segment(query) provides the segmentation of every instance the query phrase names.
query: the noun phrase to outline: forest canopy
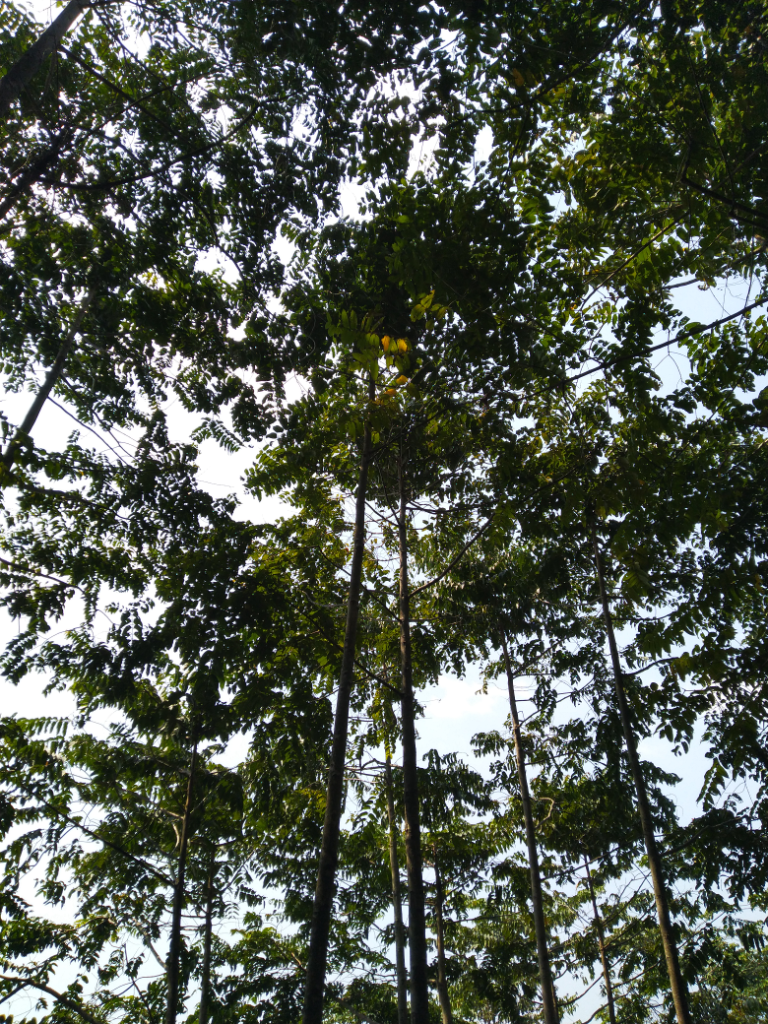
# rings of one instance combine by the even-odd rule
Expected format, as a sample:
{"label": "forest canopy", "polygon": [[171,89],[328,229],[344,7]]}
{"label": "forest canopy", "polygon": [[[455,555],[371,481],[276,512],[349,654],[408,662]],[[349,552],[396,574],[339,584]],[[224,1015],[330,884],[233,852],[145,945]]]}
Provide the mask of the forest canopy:
{"label": "forest canopy", "polygon": [[[305,0],[73,0],[60,6],[7,2],[0,11],[0,352],[5,401],[0,408],[0,593],[5,625],[0,670],[25,707],[0,719],[0,1020],[28,1024],[560,1024],[757,1024],[768,1021],[768,634],[768,323],[768,6],[764,0],[474,0],[323,5]],[[436,686],[448,676],[473,681],[473,709],[501,687],[505,714],[472,739],[472,753],[423,743],[419,727]],[[220,466],[248,464],[239,493],[224,497],[201,478],[201,452],[215,446]],[[671,772],[660,750],[697,764],[696,778]],[[56,716],[46,702],[65,693],[72,713]],[[41,429],[52,406],[69,433]]]}

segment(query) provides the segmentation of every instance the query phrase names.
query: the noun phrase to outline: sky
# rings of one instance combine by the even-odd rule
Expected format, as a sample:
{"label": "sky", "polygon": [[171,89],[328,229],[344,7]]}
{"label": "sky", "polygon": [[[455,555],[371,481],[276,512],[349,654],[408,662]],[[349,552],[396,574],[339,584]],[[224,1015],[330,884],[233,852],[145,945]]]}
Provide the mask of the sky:
{"label": "sky", "polygon": [[[481,693],[480,670],[470,670],[464,678],[442,673],[436,687],[421,696],[425,714],[418,724],[420,754],[435,746],[442,752],[459,751],[470,761],[480,765],[472,752],[471,739],[476,733],[503,728],[509,712],[505,685],[500,681],[488,684],[487,693]],[[257,448],[246,448],[234,454],[223,453],[212,439],[201,444],[198,476],[202,485],[217,497],[235,493],[240,503],[236,516],[256,522],[272,522],[283,510],[276,500],[260,502],[244,492],[243,476],[253,460]],[[700,744],[695,744],[687,755],[676,758],[667,742],[653,736],[641,743],[641,756],[682,777],[682,784],[674,791],[684,821],[696,814],[696,799],[706,766]],[[4,714],[66,716],[74,711],[73,699],[66,693],[43,694],[45,680],[37,678],[16,687],[1,679],[0,692]],[[699,322],[709,322],[740,309],[744,303],[746,286],[722,283],[715,288],[702,290],[696,284],[680,290],[676,296],[686,314]],[[35,428],[35,439],[41,446],[55,448],[78,426],[63,409],[47,402]],[[656,356],[656,367],[666,387],[674,387],[689,369],[683,355],[661,350]],[[172,441],[186,440],[196,422],[176,401],[167,406]],[[29,392],[0,396],[0,409],[13,422],[19,422],[32,400]],[[356,216],[361,190],[350,182],[343,192],[343,215]],[[54,5],[46,0],[27,0],[22,4],[44,22],[56,13]],[[243,756],[246,744],[242,738],[232,743],[226,759],[234,766]],[[12,636],[17,626],[6,618],[0,622],[0,641]],[[105,447],[118,441],[130,449],[133,439],[116,431],[113,439],[103,439]],[[289,384],[289,398],[299,396],[304,385],[298,378]],[[523,680],[520,685],[521,711],[525,715],[526,701],[530,695]],[[428,149],[421,148],[413,160],[428,160]],[[55,628],[64,629],[77,623],[71,617]],[[478,149],[477,158],[483,160],[487,137]],[[87,440],[98,446],[96,438],[89,434]],[[106,718],[99,727],[109,726]]]}
{"label": "sky", "polygon": [[[502,726],[508,713],[505,688],[491,684],[486,695],[479,694],[480,683],[479,672],[470,671],[464,680],[443,674],[434,690],[423,696],[425,714],[419,725],[420,745],[425,751],[431,747],[460,751],[470,756],[473,734]],[[201,444],[198,476],[202,485],[216,498],[235,493],[240,503],[236,517],[257,522],[270,522],[282,512],[277,499],[260,502],[245,493],[242,479],[256,452],[248,447],[234,454],[222,452],[212,439]],[[695,284],[676,292],[684,312],[693,319],[706,323],[737,310],[744,304],[746,285],[722,283],[715,288],[702,290]],[[702,773],[701,753],[695,749],[686,759],[673,756],[666,742],[653,738],[644,741],[642,754],[685,778],[675,797],[680,800],[686,816],[695,812],[695,800]],[[17,689],[0,681],[6,713],[28,714],[42,710],[47,714],[68,714],[72,708],[71,698],[62,692],[41,696],[44,680],[34,680]],[[35,437],[42,446],[57,448],[78,425],[62,410],[48,401],[35,427]],[[674,387],[687,372],[687,360],[673,349],[658,352],[655,365],[666,387]],[[167,405],[172,440],[184,441],[197,423],[175,400]],[[32,400],[28,393],[0,397],[0,408],[13,421],[18,422]],[[56,5],[48,0],[23,0],[17,5],[26,8],[44,25],[56,15]],[[342,216],[356,216],[363,189],[349,181],[342,192]],[[411,166],[429,162],[429,144],[416,147]],[[487,132],[480,139],[476,156],[478,162],[487,156],[491,140]],[[130,451],[132,439],[116,430],[112,439],[105,439],[103,445],[121,443]],[[289,400],[300,395],[304,384],[298,377],[288,385]],[[0,639],[13,635],[14,623],[0,621]],[[276,249],[285,260],[291,255],[287,241],[279,240]],[[93,435],[83,433],[82,439],[99,445]],[[240,750],[236,744],[231,756],[239,758]],[[526,691],[522,683],[521,698],[525,707]],[[65,622],[58,628],[65,628],[73,623]]]}

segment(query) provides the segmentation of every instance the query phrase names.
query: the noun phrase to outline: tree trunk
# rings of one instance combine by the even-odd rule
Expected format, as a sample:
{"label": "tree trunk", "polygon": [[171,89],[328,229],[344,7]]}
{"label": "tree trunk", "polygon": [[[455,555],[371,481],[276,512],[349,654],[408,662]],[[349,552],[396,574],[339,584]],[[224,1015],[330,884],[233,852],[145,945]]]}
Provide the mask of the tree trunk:
{"label": "tree trunk", "polygon": [[603,926],[596,899],[588,858],[585,853],[584,861],[588,886],[592,904],[594,917],[598,938],[600,955],[605,985],[610,1024],[616,1024],[615,1008],[609,963],[606,950]]}
{"label": "tree trunk", "polygon": [[444,906],[444,892],[438,860],[437,848],[433,847],[435,882],[436,943],[437,947],[438,980],[437,984],[439,1005],[441,1010],[443,1024],[453,1024],[453,1019],[449,996],[445,967],[444,926],[443,910]]}
{"label": "tree trunk", "polygon": [[390,756],[388,752],[385,764],[385,779],[389,832],[389,850],[392,885],[395,937],[397,990],[398,1024],[407,1024],[408,1013],[407,996],[407,977],[405,965],[405,941],[403,920],[397,836],[397,828],[393,794],[393,788]]}
{"label": "tree trunk", "polygon": [[61,376],[69,351],[96,294],[96,289],[92,287],[81,302],[74,320],[61,346],[54,362],[36,396],[24,420],[15,433],[0,460],[6,471],[10,471],[15,462],[21,445],[24,439],[28,438],[35,424],[40,412],[52,389]]}
{"label": "tree trunk", "polygon": [[678,952],[670,916],[668,896],[664,879],[661,859],[656,842],[652,817],[625,691],[622,672],[605,585],[603,566],[594,523],[591,528],[594,555],[602,610],[612,663],[616,697],[631,771],[634,783],[640,820],[652,881],[663,948],[678,1024],[691,1024],[687,992],[679,966]]}
{"label": "tree trunk", "polygon": [[[309,950],[306,971],[303,1024],[321,1024],[330,926],[335,888],[345,772],[350,697],[353,679],[365,536],[365,514],[368,474],[372,448],[371,419],[366,415],[362,453],[356,498],[356,510],[345,636],[337,699],[322,841],[311,924]],[[375,396],[372,377],[369,386],[370,401]]]}
{"label": "tree trunk", "polygon": [[199,1024],[208,1024],[210,997],[211,952],[212,936],[215,861],[212,855],[207,883],[204,933],[204,944],[199,1015]]}
{"label": "tree trunk", "polygon": [[0,81],[0,115],[7,113],[10,107],[41,67],[45,59],[56,50],[63,38],[80,15],[90,4],[85,0],[71,0],[58,16],[9,70]]}
{"label": "tree trunk", "polygon": [[20,197],[45,174],[48,168],[56,164],[59,159],[62,148],[70,142],[74,134],[72,130],[68,128],[57,134],[50,145],[37,156],[19,176],[0,205],[0,221],[12,209]]}
{"label": "tree trunk", "polygon": [[525,827],[530,871],[532,903],[545,1024],[559,1024],[559,1019],[549,957],[542,891],[534,824],[526,769],[523,755],[521,731],[514,687],[514,681],[505,633],[501,630],[501,642],[507,678],[510,707],[513,724],[513,733]]}
{"label": "tree trunk", "polygon": [[167,997],[166,1024],[175,1024],[178,1009],[180,952],[181,948],[181,922],[185,891],[186,864],[193,802],[194,781],[197,764],[197,746],[195,742],[192,754],[179,842],[179,851],[177,877],[174,892],[169,949],[167,964]]}
{"label": "tree trunk", "polygon": [[411,999],[411,1024],[429,1024],[429,1007],[425,911],[420,830],[420,825],[411,647],[406,516],[406,494],[403,460],[403,449],[401,444],[398,462],[399,497],[400,503],[398,522],[400,571],[399,616],[402,684],[401,689],[401,717],[403,756],[404,834],[408,884]]}

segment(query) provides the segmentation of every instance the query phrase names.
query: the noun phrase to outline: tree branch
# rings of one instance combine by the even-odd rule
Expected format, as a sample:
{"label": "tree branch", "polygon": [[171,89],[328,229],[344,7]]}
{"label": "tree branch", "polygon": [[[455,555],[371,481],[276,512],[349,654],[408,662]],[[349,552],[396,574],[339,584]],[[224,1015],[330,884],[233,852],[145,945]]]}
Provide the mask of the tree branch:
{"label": "tree branch", "polygon": [[0,975],[0,981],[6,981],[17,985],[16,991],[23,987],[32,987],[52,996],[63,1006],[75,1012],[90,1024],[104,1024],[103,1020],[96,1017],[76,1002],[45,984],[29,979]]}
{"label": "tree branch", "polygon": [[71,0],[59,15],[15,63],[0,81],[0,116],[6,114],[10,107],[39,70],[45,59],[57,49],[65,35],[86,8],[93,5],[87,0]]}
{"label": "tree branch", "polygon": [[[648,348],[641,352],[623,353],[612,359],[603,361],[592,368],[566,378],[562,383],[571,383],[584,377],[611,367],[621,362],[656,351],[663,348],[677,343],[685,339],[717,328],[737,318],[766,303],[768,296],[763,296],[735,313],[705,325],[693,325],[672,338]],[[563,385],[558,383],[553,387],[559,387]]]}

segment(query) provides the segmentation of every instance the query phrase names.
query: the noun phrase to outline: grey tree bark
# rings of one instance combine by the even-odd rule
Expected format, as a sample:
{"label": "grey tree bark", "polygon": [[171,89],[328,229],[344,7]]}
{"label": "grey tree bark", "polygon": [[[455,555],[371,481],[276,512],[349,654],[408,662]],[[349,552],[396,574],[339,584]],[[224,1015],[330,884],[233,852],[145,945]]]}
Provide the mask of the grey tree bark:
{"label": "grey tree bark", "polygon": [[204,930],[204,942],[199,1015],[199,1024],[208,1024],[210,1000],[211,947],[212,943],[213,912],[214,892],[215,864],[214,857],[211,857],[206,890],[206,900]]}
{"label": "grey tree bark", "polygon": [[435,879],[435,897],[436,937],[438,976],[437,990],[442,1019],[442,1024],[453,1024],[453,1017],[448,987],[445,965],[444,920],[444,888],[438,858],[438,852],[436,846],[433,850]]}
{"label": "grey tree bark", "polygon": [[603,923],[598,907],[588,858],[585,853],[584,860],[586,875],[598,937],[599,949],[606,993],[610,1024],[616,1024],[615,1007],[610,970],[605,941]]}
{"label": "grey tree bark", "polygon": [[401,442],[398,460],[399,510],[398,521],[400,576],[399,599],[399,613],[401,668],[401,718],[403,757],[404,833],[408,884],[411,1018],[412,1024],[429,1024],[429,1008],[425,909],[422,862],[415,725],[410,624],[410,600],[408,574],[407,505],[403,446]]}
{"label": "grey tree bark", "polygon": [[0,81],[0,115],[6,114],[14,101],[18,99],[23,89],[27,87],[48,56],[55,52],[66,34],[85,9],[92,5],[86,0],[71,0],[58,16],[9,70]]}
{"label": "grey tree bark", "polygon": [[678,950],[671,921],[668,894],[664,878],[663,867],[655,836],[654,825],[627,700],[622,671],[605,582],[603,564],[594,523],[591,523],[591,535],[599,592],[613,671],[615,693],[631,772],[633,779],[641,827],[648,859],[666,965],[678,1024],[691,1024],[687,989],[680,970]]}
{"label": "grey tree bark", "polygon": [[185,894],[186,867],[193,802],[194,784],[198,758],[196,743],[191,757],[184,809],[180,831],[177,876],[174,890],[169,948],[166,971],[167,989],[166,1024],[176,1024],[178,1006],[180,953],[181,947],[181,923]]}
{"label": "grey tree bark", "polygon": [[407,1024],[408,1014],[407,987],[407,974],[405,964],[405,931],[403,922],[397,828],[393,792],[393,785],[390,756],[388,752],[385,764],[385,779],[389,832],[389,850],[392,884],[395,937],[398,1020],[398,1024]]}
{"label": "grey tree bark", "polygon": [[501,629],[501,642],[507,678],[510,707],[513,725],[513,734],[524,819],[531,883],[531,893],[539,972],[545,1024],[559,1024],[559,1018],[549,956],[548,943],[536,839],[527,775],[523,753],[522,739],[511,664],[505,632]]}
{"label": "grey tree bark", "polygon": [[[366,417],[357,489],[354,534],[344,642],[334,723],[334,729],[320,857],[310,930],[309,954],[306,967],[303,1024],[322,1024],[328,946],[338,861],[339,838],[344,788],[350,700],[353,681],[357,628],[358,624],[365,536],[365,516],[368,475],[372,449],[372,435],[370,419]],[[374,397],[374,386],[372,378],[369,387],[370,399]]]}
{"label": "grey tree bark", "polygon": [[81,302],[74,320],[58,352],[57,356],[35,398],[24,420],[17,430],[0,459],[6,471],[10,471],[16,460],[23,441],[29,437],[46,400],[62,374],[70,349],[96,294],[96,288],[91,288]]}

